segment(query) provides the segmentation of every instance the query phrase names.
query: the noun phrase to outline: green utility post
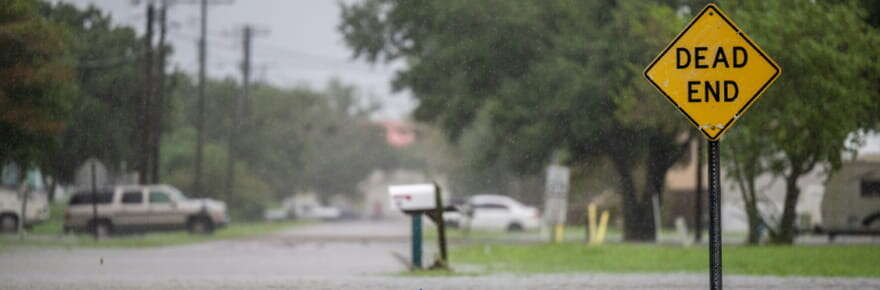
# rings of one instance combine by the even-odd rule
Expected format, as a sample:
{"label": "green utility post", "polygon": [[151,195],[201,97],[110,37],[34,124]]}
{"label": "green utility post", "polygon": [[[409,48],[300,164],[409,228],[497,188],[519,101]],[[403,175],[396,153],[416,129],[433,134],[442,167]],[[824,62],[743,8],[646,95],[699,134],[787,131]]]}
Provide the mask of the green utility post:
{"label": "green utility post", "polygon": [[412,264],[415,269],[422,269],[422,227],[421,214],[415,213],[417,214],[411,214],[412,220]]}

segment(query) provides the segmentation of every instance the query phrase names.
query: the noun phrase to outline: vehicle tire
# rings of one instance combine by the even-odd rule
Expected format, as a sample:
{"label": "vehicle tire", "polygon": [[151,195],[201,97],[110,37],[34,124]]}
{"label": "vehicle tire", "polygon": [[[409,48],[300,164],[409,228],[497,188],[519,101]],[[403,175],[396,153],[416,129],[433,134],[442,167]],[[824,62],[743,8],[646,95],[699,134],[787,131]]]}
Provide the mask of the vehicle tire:
{"label": "vehicle tire", "polygon": [[0,233],[13,233],[17,232],[18,228],[18,219],[16,215],[10,214],[4,214],[0,216]]}
{"label": "vehicle tire", "polygon": [[518,223],[515,222],[508,225],[507,230],[509,232],[522,232],[524,229],[522,225]]}
{"label": "vehicle tire", "polygon": [[210,219],[203,217],[194,217],[189,220],[187,227],[190,233],[195,234],[209,234],[213,233],[214,226]]}
{"label": "vehicle tire", "polygon": [[96,236],[100,239],[106,238],[112,235],[113,231],[113,227],[111,222],[106,220],[98,220],[91,222],[90,228],[91,233]]}

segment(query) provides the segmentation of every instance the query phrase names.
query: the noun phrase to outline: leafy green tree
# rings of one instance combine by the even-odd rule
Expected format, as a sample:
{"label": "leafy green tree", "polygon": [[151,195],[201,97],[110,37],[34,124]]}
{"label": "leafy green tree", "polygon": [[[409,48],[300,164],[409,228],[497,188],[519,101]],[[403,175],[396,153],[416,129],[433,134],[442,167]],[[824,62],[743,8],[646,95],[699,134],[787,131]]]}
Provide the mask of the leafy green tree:
{"label": "leafy green tree", "polygon": [[[645,80],[641,73],[646,65],[674,36],[684,23],[671,7],[660,4],[628,1],[620,1],[611,12],[608,19],[591,47],[591,55],[596,58],[588,64],[588,79],[593,80],[591,95],[599,97],[597,102],[591,105],[588,117],[580,121],[600,125],[593,130],[616,130],[611,132],[600,131],[587,136],[591,138],[587,143],[607,156],[619,176],[623,205],[622,212],[626,226],[623,231],[628,240],[651,240],[655,238],[652,197],[662,200],[667,172],[686,157],[695,132]],[[584,149],[573,146],[572,150]]]}
{"label": "leafy green tree", "polygon": [[[244,102],[246,114],[238,138],[239,153],[234,166],[236,181],[231,191],[222,183],[210,184],[205,196],[236,202],[236,208],[231,208],[239,218],[249,219],[258,218],[262,209],[281,199],[301,191],[314,191],[324,195],[343,194],[356,198],[357,184],[363,180],[375,169],[396,167],[401,161],[400,153],[391,149],[386,143],[382,129],[366,119],[376,109],[375,104],[364,100],[353,87],[333,81],[326,89],[318,90],[305,87],[281,88],[262,83],[253,84],[250,98]],[[187,190],[192,179],[193,153],[190,149],[194,138],[196,104],[193,98],[184,98],[195,93],[195,86],[188,78],[182,77],[177,81],[183,84],[172,95],[176,109],[170,119],[175,128],[163,144],[163,173],[169,181]],[[228,139],[232,124],[233,103],[240,93],[241,86],[232,78],[221,80],[210,80],[207,84],[206,137],[205,174],[223,180],[221,165],[226,164],[228,156]]]}
{"label": "leafy green tree", "polygon": [[[641,70],[674,34],[682,22],[671,7],[653,2],[617,1],[406,1],[372,0],[343,6],[341,32],[356,56],[372,61],[405,60],[409,67],[400,72],[394,82],[395,88],[411,90],[420,103],[415,112],[415,119],[441,125],[454,143],[473,125],[475,132],[491,132],[478,143],[487,152],[473,156],[480,159],[463,161],[507,166],[519,174],[539,174],[555,152],[562,149],[571,154],[570,162],[576,165],[590,162],[596,158],[610,158],[620,176],[620,190],[624,197],[625,239],[630,240],[652,240],[655,234],[650,196],[662,194],[666,171],[686,153],[688,137],[684,121],[671,114],[653,114],[652,110],[661,110],[655,104],[663,102],[641,77]],[[482,112],[488,115],[489,130],[474,122]]]}
{"label": "leafy green tree", "polygon": [[767,199],[758,189],[756,181],[759,176],[781,166],[778,162],[765,159],[774,153],[770,138],[764,138],[754,134],[761,134],[749,126],[738,125],[735,130],[731,130],[729,135],[722,144],[721,157],[724,162],[723,165],[728,169],[727,176],[733,178],[740,192],[747,218],[748,228],[747,244],[757,245],[760,241],[762,229],[768,229],[769,219],[760,209],[759,205]]}
{"label": "leafy green tree", "polygon": [[0,163],[14,161],[25,167],[35,166],[47,157],[47,153],[57,148],[57,135],[66,127],[71,125],[68,121],[70,107],[73,102],[72,89],[73,72],[65,46],[68,36],[62,28],[49,22],[38,14],[38,2],[29,0],[9,0],[0,5],[0,64]]}
{"label": "leafy green tree", "polygon": [[77,85],[75,92],[76,101],[71,103],[71,120],[61,133],[59,149],[51,152],[51,157],[46,159],[43,165],[44,170],[61,182],[72,182],[75,170],[87,158],[95,157],[103,161],[111,168],[118,170],[123,162],[132,164],[135,146],[136,122],[134,109],[139,87],[142,83],[138,59],[142,50],[141,39],[132,28],[117,26],[109,15],[92,6],[82,9],[66,3],[45,3],[40,4],[39,11],[48,21],[64,28],[70,36],[63,49],[72,55],[76,76],[72,79]]}
{"label": "leafy green tree", "polygon": [[[738,139],[732,142],[745,146],[743,151],[754,150],[756,145],[765,148],[759,161],[770,165],[768,169],[785,180],[785,201],[779,223],[769,227],[772,242],[791,244],[795,234],[795,210],[801,190],[797,183],[798,179],[818,167],[823,167],[832,172],[840,166],[843,152],[855,149],[848,147],[847,139],[852,134],[876,125],[878,106],[880,102],[877,79],[880,74],[880,57],[874,52],[880,44],[880,32],[867,24],[865,10],[854,1],[845,1],[840,3],[801,1],[787,3],[768,1],[731,1],[722,3],[737,21],[784,69],[783,75],[735,129],[743,132],[730,137]],[[744,178],[754,178],[752,174],[745,174]],[[736,154],[743,154],[738,145]],[[754,158],[742,162],[756,162]]]}
{"label": "leafy green tree", "polygon": [[[206,198],[213,198],[225,201],[234,220],[253,220],[261,218],[264,209],[272,205],[275,201],[273,187],[244,163],[238,163],[235,168],[237,181],[234,190],[227,190],[225,182],[209,182],[204,185],[204,196],[192,196],[188,186],[192,185],[193,175],[195,129],[191,127],[184,127],[173,131],[162,141],[165,152],[163,156],[163,180],[180,188],[185,192],[190,193],[189,197]],[[206,142],[203,170],[206,180],[224,180],[226,176],[226,169],[228,153],[225,142]]]}
{"label": "leafy green tree", "polygon": [[498,152],[493,148],[497,145],[493,139],[497,136],[492,131],[491,116],[487,110],[480,111],[473,124],[465,129],[459,142],[457,148],[460,153],[460,159],[455,162],[458,166],[449,170],[453,184],[457,192],[470,193],[511,193],[505,186],[510,183],[510,179],[515,178],[514,173],[505,159],[492,155]]}
{"label": "leafy green tree", "polygon": [[327,194],[345,194],[351,197],[356,197],[357,185],[377,169],[389,169],[398,167],[401,160],[400,152],[393,150],[386,142],[384,128],[366,118],[379,107],[370,101],[365,102],[354,87],[348,86],[336,81],[332,81],[319,95],[322,102],[312,108],[307,122],[308,126],[297,138],[302,140],[304,146],[300,190],[312,190]]}

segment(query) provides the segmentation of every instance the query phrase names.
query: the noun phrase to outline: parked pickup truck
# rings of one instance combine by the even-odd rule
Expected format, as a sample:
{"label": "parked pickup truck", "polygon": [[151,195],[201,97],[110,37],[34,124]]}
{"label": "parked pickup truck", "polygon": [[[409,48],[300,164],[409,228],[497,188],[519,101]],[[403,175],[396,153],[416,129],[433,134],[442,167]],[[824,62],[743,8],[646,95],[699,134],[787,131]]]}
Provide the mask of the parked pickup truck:
{"label": "parked pickup truck", "polygon": [[24,222],[23,227],[28,228],[47,220],[50,214],[49,206],[47,200],[46,194],[42,191],[33,191],[28,193],[27,202],[24,211],[27,213],[22,220],[22,204],[23,200],[21,195],[17,189],[4,186],[0,188],[0,232],[16,232],[19,227],[19,222]]}
{"label": "parked pickup truck", "polygon": [[93,192],[89,190],[81,190],[72,195],[65,213],[64,228],[65,232],[76,231],[88,231],[100,236],[106,236],[119,231],[142,231],[186,229],[193,233],[211,233],[214,229],[226,225],[229,221],[225,202],[211,199],[189,199],[177,189],[168,185],[126,185],[101,188]]}

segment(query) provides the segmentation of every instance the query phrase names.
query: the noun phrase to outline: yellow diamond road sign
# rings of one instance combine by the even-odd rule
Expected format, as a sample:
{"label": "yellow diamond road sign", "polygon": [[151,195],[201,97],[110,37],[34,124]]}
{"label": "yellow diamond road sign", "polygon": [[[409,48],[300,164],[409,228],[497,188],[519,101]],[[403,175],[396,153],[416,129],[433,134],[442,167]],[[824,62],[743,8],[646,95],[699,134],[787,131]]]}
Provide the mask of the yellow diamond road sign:
{"label": "yellow diamond road sign", "polygon": [[717,141],[778,77],[781,73],[781,68],[748,37],[715,4],[709,4],[699,13],[677,37],[673,40],[645,70],[645,76],[670,101],[710,140]]}

